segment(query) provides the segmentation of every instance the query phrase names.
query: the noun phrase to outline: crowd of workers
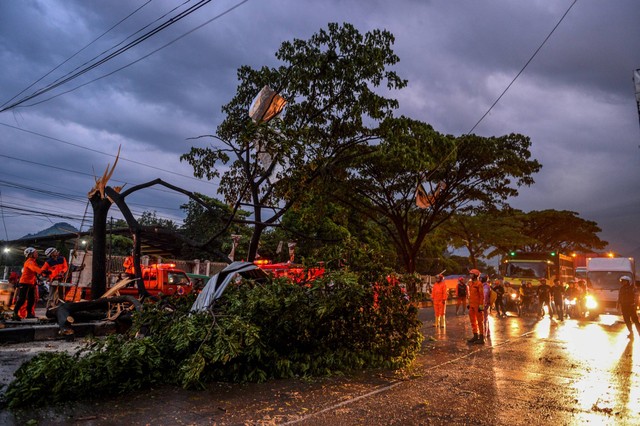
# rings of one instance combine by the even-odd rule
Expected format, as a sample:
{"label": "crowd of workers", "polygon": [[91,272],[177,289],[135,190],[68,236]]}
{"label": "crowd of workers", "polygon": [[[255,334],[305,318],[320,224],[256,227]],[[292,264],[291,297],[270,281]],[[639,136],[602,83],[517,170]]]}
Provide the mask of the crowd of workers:
{"label": "crowd of workers", "polygon": [[[32,247],[27,247],[24,251],[25,260],[21,274],[14,272],[10,273],[9,281],[14,284],[16,292],[14,293],[15,303],[12,320],[19,321],[24,318],[35,318],[35,309],[36,303],[39,297],[38,280],[39,275],[46,277],[51,282],[61,282],[66,281],[69,266],[65,257],[60,254],[59,250],[53,247],[47,248],[45,251],[46,258],[41,267],[37,262],[38,256],[38,250]],[[81,270],[83,267],[78,267],[73,270]]]}
{"label": "crowd of workers", "polygon": [[[496,318],[506,318],[509,311],[519,314],[530,314],[542,318],[547,313],[550,319],[556,314],[558,321],[564,321],[565,317],[583,318],[587,310],[586,303],[588,292],[586,282],[582,279],[565,284],[558,279],[553,279],[553,285],[548,285],[546,278],[541,278],[539,286],[533,287],[530,281],[523,281],[517,289],[509,282],[497,278],[492,282],[477,269],[470,269],[468,281],[464,276],[459,278],[455,294],[455,315],[464,315],[466,310],[470,320],[473,336],[467,342],[471,344],[483,344],[490,333],[488,322],[490,311],[494,310]],[[629,331],[628,338],[633,339],[633,324],[640,336],[640,321],[637,314],[637,296],[635,286],[630,276],[620,277],[620,285],[618,308]],[[446,328],[445,308],[448,297],[448,291],[443,275],[438,275],[431,291],[435,317],[435,328]]]}

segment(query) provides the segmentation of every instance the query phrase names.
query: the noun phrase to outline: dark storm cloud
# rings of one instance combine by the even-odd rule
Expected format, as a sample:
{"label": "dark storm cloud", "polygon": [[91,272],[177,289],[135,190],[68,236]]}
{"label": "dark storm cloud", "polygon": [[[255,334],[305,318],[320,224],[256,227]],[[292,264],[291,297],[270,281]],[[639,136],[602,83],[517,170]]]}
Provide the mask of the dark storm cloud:
{"label": "dark storm cloud", "polygon": [[[218,186],[189,179],[192,170],[177,158],[192,145],[207,146],[207,139],[187,140],[192,137],[213,133],[223,118],[221,107],[232,99],[237,83],[236,71],[241,65],[277,67],[275,52],[283,41],[308,38],[329,22],[351,22],[362,32],[380,28],[395,34],[394,49],[401,59],[395,70],[410,83],[405,90],[385,94],[400,101],[399,113],[430,123],[440,132],[461,135],[471,130],[544,40],[572,2],[456,1],[313,1],[276,0],[268,2],[251,1],[126,69],[42,104],[0,114],[0,121],[109,154],[101,154],[2,126],[0,134],[1,153],[100,176],[121,144],[123,160],[118,165],[114,179],[131,185],[158,178],[213,196]],[[584,218],[597,221],[614,249],[636,250],[640,234],[630,223],[637,220],[640,203],[638,162],[640,133],[631,80],[633,68],[640,68],[640,8],[635,0],[608,2],[582,0],[576,3],[559,27],[490,114],[473,131],[485,136],[519,132],[532,138],[532,154],[544,165],[533,187],[523,189],[512,205],[525,210],[575,210]],[[96,1],[0,1],[0,57],[4,66],[0,78],[0,103],[7,100],[146,2],[126,0]],[[191,30],[238,3],[217,0],[116,59],[61,88],[67,90],[130,64]],[[29,186],[57,184],[50,191],[69,192],[85,198],[94,178],[14,160],[0,172],[0,180],[18,180],[23,176]],[[137,31],[179,3],[154,0],[59,69],[54,79]],[[0,185],[3,204],[20,203],[38,208],[83,213],[86,200],[45,203],[45,196]],[[157,189],[134,197],[141,210],[157,210],[159,214],[181,219],[177,206],[187,200]],[[6,221],[12,238],[47,227],[43,219],[13,217]]]}

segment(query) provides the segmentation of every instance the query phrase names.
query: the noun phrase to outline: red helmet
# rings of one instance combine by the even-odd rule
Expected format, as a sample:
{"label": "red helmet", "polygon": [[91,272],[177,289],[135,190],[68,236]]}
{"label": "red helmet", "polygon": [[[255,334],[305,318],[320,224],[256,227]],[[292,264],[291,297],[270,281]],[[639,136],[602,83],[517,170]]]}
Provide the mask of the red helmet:
{"label": "red helmet", "polygon": [[460,277],[459,276],[458,281],[463,282],[465,281],[465,278],[464,277]]}
{"label": "red helmet", "polygon": [[481,272],[477,269],[472,269],[468,271],[470,272],[468,273],[475,275],[479,275],[477,276],[481,275]]}
{"label": "red helmet", "polygon": [[440,282],[444,280],[444,275],[440,274],[439,274],[437,275],[436,276],[436,282]]}

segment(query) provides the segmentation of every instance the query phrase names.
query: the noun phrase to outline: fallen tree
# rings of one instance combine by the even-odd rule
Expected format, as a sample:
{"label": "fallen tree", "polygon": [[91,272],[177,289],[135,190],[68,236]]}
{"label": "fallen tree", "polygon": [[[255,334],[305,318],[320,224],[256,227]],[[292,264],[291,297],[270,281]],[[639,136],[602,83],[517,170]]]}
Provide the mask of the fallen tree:
{"label": "fallen tree", "polygon": [[298,286],[284,279],[262,282],[244,280],[229,286],[223,296],[206,312],[195,313],[190,311],[194,297],[166,299],[134,314],[134,324],[127,334],[110,336],[93,342],[74,355],[62,353],[42,353],[22,365],[17,372],[5,395],[5,402],[11,408],[27,407],[37,404],[63,402],[129,392],[160,384],[173,384],[188,388],[201,388],[211,381],[256,382],[279,378],[322,376],[372,368],[398,369],[414,361],[423,340],[416,308],[408,303],[399,287],[381,278],[376,285],[361,282],[356,274],[345,272],[330,273],[307,286]]}

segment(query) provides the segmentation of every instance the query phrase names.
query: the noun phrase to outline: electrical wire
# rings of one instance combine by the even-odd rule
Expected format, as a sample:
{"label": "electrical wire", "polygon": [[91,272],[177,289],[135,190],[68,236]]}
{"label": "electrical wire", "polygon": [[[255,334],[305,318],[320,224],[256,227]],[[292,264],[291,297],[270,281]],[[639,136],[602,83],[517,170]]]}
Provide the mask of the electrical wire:
{"label": "electrical wire", "polygon": [[[43,167],[50,168],[71,173],[87,176],[95,177],[95,174],[92,174],[64,168],[47,164],[37,162],[7,155],[5,154],[0,154],[0,157],[2,157],[17,161],[23,162]],[[163,188],[159,188],[151,187],[152,190],[166,193],[175,194],[175,191]],[[127,182],[115,179],[112,179],[113,182],[120,183],[124,185],[131,182]],[[133,185],[136,185],[136,183],[130,183]]]}
{"label": "electrical wire", "polygon": [[534,52],[517,74],[498,97],[489,108],[476,123],[466,134],[469,135],[483,120],[491,111],[506,93],[524,71],[531,62],[546,43],[555,31],[563,21],[572,8],[576,4],[577,0],[574,0],[565,12],[557,23]]}
{"label": "electrical wire", "polygon": [[[59,208],[61,205],[69,207],[69,202],[73,203],[82,204],[86,202],[87,197],[75,196],[69,196],[65,194],[59,194],[48,192],[43,192],[37,188],[21,187],[16,187],[24,192],[34,192],[38,194],[45,195],[49,198],[55,200],[55,207]],[[131,208],[133,214],[140,215],[145,212],[150,208],[155,209],[173,210],[178,212],[183,209],[173,208],[163,206],[151,205],[135,202],[126,204]],[[34,203],[32,199],[23,199],[14,197],[15,202],[19,205],[29,204],[33,206]],[[47,205],[42,199],[38,199],[40,206]],[[171,218],[165,216],[164,218],[175,220],[172,216]],[[57,200],[67,201],[62,203]],[[135,209],[137,208],[141,208],[145,210],[142,210]],[[4,185],[10,187],[12,186]]]}
{"label": "electrical wire", "polygon": [[148,1],[136,9],[124,18],[119,21],[107,30],[94,39],[71,56],[56,66],[48,72],[7,101],[0,106],[3,107],[38,83],[79,54],[115,28],[131,17],[151,2],[151,0],[146,0]]}
{"label": "electrical wire", "polygon": [[[487,110],[468,132],[462,136],[468,136],[479,125],[506,93],[536,56],[565,18],[578,0],[574,0],[553,28],[515,76],[503,91]],[[426,181],[457,151],[453,149],[428,173],[426,173],[424,177],[421,177],[420,182]]]}
{"label": "electrical wire", "polygon": [[4,209],[1,208],[3,203],[2,198],[2,194],[0,190],[0,213],[2,217],[2,220],[4,228],[6,240],[8,240],[8,234],[7,230],[6,225],[4,214]]}
{"label": "electrical wire", "polygon": [[[44,138],[82,149],[92,152],[111,157],[115,159],[118,156],[106,152],[84,146],[61,139],[18,127],[5,123],[0,122],[0,125],[16,130],[20,131]],[[214,186],[218,186],[218,184],[214,182],[202,180],[195,177],[164,169],[144,163],[119,156],[119,160],[128,162],[152,169],[189,179]]]}
{"label": "electrical wire", "polygon": [[[76,195],[44,190],[43,188],[31,187],[26,185],[4,180],[0,179],[0,186],[18,189],[25,191],[29,191],[56,198],[64,199],[76,202],[83,202],[87,199],[86,194],[80,194]],[[143,204],[141,203],[128,203],[128,205],[146,208],[154,208],[170,210],[181,211],[181,209],[168,207],[164,206]]]}
{"label": "electrical wire", "polygon": [[0,109],[0,113],[18,106],[34,98],[50,91],[86,73],[129,50],[139,44],[172,25],[209,3],[212,0],[201,0],[186,10],[173,17],[122,47],[103,58],[85,67],[66,77],[38,90],[30,95],[26,96],[11,104]]}
{"label": "electrical wire", "polygon": [[[136,60],[101,76],[73,88],[37,102],[21,106],[24,107],[30,107],[38,105],[79,89],[102,79],[110,76],[139,62],[176,42],[197,30],[227,14],[250,0],[244,0],[200,25],[176,38]],[[2,112],[6,109],[1,109],[0,112]]]}

